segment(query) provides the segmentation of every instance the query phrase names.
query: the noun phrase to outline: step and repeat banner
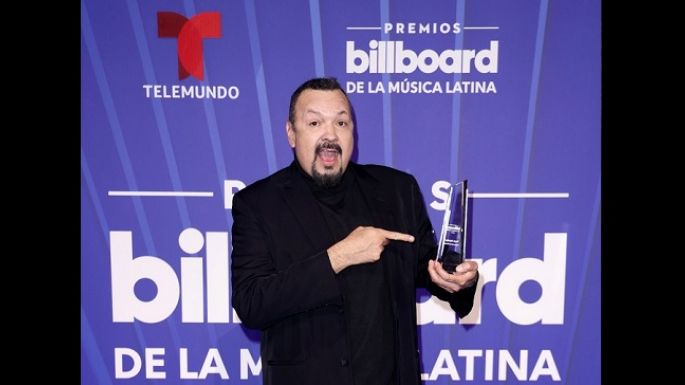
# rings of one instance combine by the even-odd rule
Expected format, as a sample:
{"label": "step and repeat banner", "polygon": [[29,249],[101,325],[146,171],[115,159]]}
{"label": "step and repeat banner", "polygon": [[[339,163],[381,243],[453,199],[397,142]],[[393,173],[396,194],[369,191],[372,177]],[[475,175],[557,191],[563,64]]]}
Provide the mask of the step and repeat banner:
{"label": "step and repeat banner", "polygon": [[230,305],[231,199],[238,190],[289,164],[294,157],[284,135],[290,95],[297,86],[313,76],[335,76],[345,88],[356,111],[356,162],[388,165],[416,176],[434,227],[440,229],[449,183],[469,179],[471,209],[468,256],[479,263],[481,275],[473,311],[459,320],[446,304],[424,291],[417,292],[421,376],[426,384],[474,383],[600,384],[600,92],[600,0],[345,0],[293,0],[119,1],[81,0],[81,384],[261,384],[260,332],[245,328]]}

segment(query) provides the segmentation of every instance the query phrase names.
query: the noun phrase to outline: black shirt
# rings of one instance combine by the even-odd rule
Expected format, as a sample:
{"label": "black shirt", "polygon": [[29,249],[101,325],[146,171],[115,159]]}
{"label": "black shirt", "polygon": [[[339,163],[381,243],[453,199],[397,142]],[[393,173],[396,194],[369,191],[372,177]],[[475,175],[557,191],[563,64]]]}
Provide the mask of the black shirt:
{"label": "black shirt", "polygon": [[[355,385],[383,385],[395,383],[395,332],[388,285],[383,270],[383,257],[379,261],[347,267],[337,275],[343,295],[344,309],[349,338],[350,356],[340,358],[349,361]],[[336,186],[324,188],[316,185],[311,177],[297,165],[318,201],[322,215],[335,242],[342,240],[358,226],[369,226],[371,222],[367,205],[355,179],[354,169],[352,165],[346,170],[340,183]]]}

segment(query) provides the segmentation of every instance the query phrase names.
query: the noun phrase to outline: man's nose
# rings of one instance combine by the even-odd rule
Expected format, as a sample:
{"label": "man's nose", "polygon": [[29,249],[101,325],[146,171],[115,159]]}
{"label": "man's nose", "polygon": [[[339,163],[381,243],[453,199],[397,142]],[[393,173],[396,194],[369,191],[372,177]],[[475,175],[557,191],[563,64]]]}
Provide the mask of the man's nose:
{"label": "man's nose", "polygon": [[337,140],[338,136],[337,135],[338,130],[337,126],[334,122],[330,122],[325,124],[324,127],[325,128],[324,137],[325,138],[329,140]]}

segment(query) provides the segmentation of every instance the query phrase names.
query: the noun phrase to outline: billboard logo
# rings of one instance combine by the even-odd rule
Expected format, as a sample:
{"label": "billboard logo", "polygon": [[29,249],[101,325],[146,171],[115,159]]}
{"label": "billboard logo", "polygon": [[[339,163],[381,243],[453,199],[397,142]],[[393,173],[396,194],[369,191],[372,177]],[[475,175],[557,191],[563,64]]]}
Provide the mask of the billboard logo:
{"label": "billboard logo", "polygon": [[450,74],[455,73],[470,73],[472,64],[479,73],[498,73],[498,55],[499,41],[490,41],[490,46],[477,51],[472,49],[468,50],[458,50],[448,49],[439,53],[432,49],[427,49],[417,52],[410,49],[404,49],[404,41],[383,41],[371,40],[368,45],[370,49],[368,53],[362,49],[356,49],[354,41],[346,41],[346,73],[353,73],[414,73],[418,70],[424,73],[433,73],[439,70],[444,73]]}
{"label": "billboard logo", "polygon": [[[182,251],[189,255],[180,257],[180,271],[178,275],[172,266],[162,258],[147,255],[134,257],[131,231],[110,231],[110,250],[112,297],[112,313],[114,322],[130,323],[136,320],[146,323],[158,323],[169,317],[181,302],[182,323],[204,323],[206,314],[208,323],[229,323],[229,244],[227,232],[208,232],[204,235],[196,228],[187,228],[179,234],[178,243]],[[141,287],[146,281],[155,285],[153,298],[140,298]],[[206,256],[198,255],[204,246]]]}
{"label": "billboard logo", "polygon": [[165,38],[177,38],[177,49],[179,80],[184,79],[191,75],[199,80],[203,80],[203,57],[202,40],[205,38],[219,38],[221,34],[220,12],[206,12],[198,14],[189,19],[182,15],[174,12],[157,12],[158,30],[158,37]]}

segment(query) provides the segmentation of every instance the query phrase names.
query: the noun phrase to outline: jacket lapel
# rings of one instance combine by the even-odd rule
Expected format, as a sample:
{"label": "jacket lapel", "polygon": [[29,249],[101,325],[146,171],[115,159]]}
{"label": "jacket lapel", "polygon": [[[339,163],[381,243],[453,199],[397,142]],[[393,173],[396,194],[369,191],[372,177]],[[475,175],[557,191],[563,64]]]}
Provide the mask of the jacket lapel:
{"label": "jacket lapel", "polygon": [[379,227],[388,230],[396,230],[394,214],[392,209],[384,197],[384,187],[379,180],[368,173],[361,167],[354,165],[360,189],[370,213],[373,227]]}
{"label": "jacket lapel", "polygon": [[285,202],[292,214],[296,219],[314,250],[323,250],[329,247],[333,241],[332,235],[331,235],[311,190],[301,176],[296,174],[298,171],[292,163],[282,182],[280,183]]}
{"label": "jacket lapel", "polygon": [[[356,168],[359,186],[370,212],[373,226],[392,231],[397,231],[397,222],[392,208],[384,197],[388,193],[379,180],[369,174],[361,167]],[[402,255],[393,250],[392,243],[398,241],[391,241],[381,256],[384,276],[388,285],[393,314],[396,320],[398,316],[397,299],[398,293],[396,287],[399,283],[395,278],[400,276],[396,273],[401,269],[401,259]]]}

